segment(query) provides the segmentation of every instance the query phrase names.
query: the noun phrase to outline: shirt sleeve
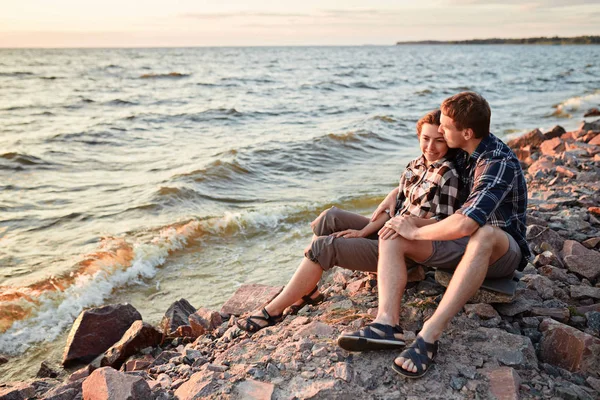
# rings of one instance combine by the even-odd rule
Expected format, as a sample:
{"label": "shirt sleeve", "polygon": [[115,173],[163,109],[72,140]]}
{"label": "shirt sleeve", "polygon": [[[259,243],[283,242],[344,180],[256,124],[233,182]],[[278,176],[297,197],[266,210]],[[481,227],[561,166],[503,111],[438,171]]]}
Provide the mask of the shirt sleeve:
{"label": "shirt sleeve", "polygon": [[501,160],[488,160],[480,161],[475,168],[474,175],[474,185],[466,201],[457,212],[471,218],[481,226],[485,225],[487,221],[500,205],[513,186],[516,175],[515,165],[508,160],[503,159]]}
{"label": "shirt sleeve", "polygon": [[460,206],[459,196],[460,190],[460,178],[457,172],[454,168],[449,168],[443,175],[432,203],[437,205],[434,219],[441,220],[453,214]]}
{"label": "shirt sleeve", "polygon": [[[405,192],[404,194],[404,189],[406,185],[406,173],[407,171],[410,167],[410,162],[406,167],[401,176],[399,181],[399,185],[398,187],[399,189],[398,194],[396,199],[396,203],[395,214],[397,214],[399,210],[403,207],[404,202],[406,199]],[[391,217],[395,217],[392,214]]]}

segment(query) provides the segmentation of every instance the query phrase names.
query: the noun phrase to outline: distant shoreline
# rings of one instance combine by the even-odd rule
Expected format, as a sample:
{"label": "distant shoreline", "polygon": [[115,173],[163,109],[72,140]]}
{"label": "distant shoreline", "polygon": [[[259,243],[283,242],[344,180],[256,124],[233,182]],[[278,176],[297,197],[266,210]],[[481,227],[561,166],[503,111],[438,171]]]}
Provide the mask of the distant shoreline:
{"label": "distant shoreline", "polygon": [[500,44],[526,44],[549,45],[581,45],[600,44],[600,36],[588,36],[566,37],[559,37],[538,37],[528,38],[506,39],[499,38],[481,39],[446,41],[424,40],[426,41],[402,41],[396,42],[396,45],[412,45],[416,44],[431,45],[435,45],[446,44],[450,45],[463,44],[489,45]]}

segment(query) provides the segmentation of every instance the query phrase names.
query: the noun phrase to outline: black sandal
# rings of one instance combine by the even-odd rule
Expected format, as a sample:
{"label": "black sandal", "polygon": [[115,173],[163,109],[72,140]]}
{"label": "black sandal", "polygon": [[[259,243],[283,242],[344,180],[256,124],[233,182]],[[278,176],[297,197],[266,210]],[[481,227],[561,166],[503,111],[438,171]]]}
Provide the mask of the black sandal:
{"label": "black sandal", "polygon": [[316,286],[312,291],[301,298],[304,301],[300,304],[288,306],[288,311],[285,312],[285,315],[295,315],[303,308],[307,305],[316,305],[322,303],[325,298],[321,292],[315,299],[310,297],[318,290],[318,286]]}
{"label": "black sandal", "polygon": [[404,340],[397,338],[395,334],[403,334],[402,328],[398,325],[394,326],[377,323],[372,323],[355,332],[349,333],[343,333],[338,339],[338,345],[342,348],[349,351],[385,350],[391,350],[400,348],[405,346]]}
{"label": "black sandal", "polygon": [[[275,325],[283,320],[283,315],[271,316],[264,307],[261,310],[263,316],[257,315],[252,315],[242,320],[238,319],[236,322],[237,327],[242,330],[251,333],[257,332],[261,329],[271,326]],[[260,325],[253,320],[261,321],[265,321],[268,323],[265,325]],[[244,324],[239,323],[244,320]]]}
{"label": "black sandal", "polygon": [[[413,379],[423,377],[432,367],[436,355],[438,351],[439,341],[432,343],[425,342],[423,338],[418,336],[413,343],[402,352],[398,357],[399,358],[410,359],[417,369],[417,372],[412,372],[404,369],[393,361],[392,369],[399,374],[405,377]],[[431,359],[427,354],[432,353]],[[426,368],[422,368],[424,364]]]}

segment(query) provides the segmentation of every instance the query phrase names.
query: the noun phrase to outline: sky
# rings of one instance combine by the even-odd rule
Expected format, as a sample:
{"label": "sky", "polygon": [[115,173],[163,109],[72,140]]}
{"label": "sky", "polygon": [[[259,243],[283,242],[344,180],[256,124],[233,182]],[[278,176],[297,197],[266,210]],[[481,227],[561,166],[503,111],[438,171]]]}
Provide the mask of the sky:
{"label": "sky", "polygon": [[304,0],[300,1],[238,0],[205,1],[199,0],[144,1],[118,0],[0,0],[0,47],[147,47],[312,45],[389,45],[399,41],[426,40],[457,40],[498,37],[506,38],[552,36],[600,35],[600,0],[543,1],[539,0],[368,0]]}

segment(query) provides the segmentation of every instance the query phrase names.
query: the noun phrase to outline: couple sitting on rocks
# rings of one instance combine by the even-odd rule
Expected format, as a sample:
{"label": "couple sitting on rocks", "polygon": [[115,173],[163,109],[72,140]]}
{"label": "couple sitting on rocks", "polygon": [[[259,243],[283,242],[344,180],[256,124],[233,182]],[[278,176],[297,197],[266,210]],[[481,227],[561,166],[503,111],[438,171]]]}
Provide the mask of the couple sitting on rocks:
{"label": "couple sitting on rocks", "polygon": [[405,344],[399,321],[401,302],[407,281],[407,268],[416,264],[454,270],[454,274],[440,303],[432,317],[426,321],[414,341],[394,360],[393,369],[404,377],[417,378],[429,371],[438,350],[438,340],[449,323],[481,286],[485,278],[511,277],[516,269],[522,270],[531,254],[525,239],[527,194],[526,184],[518,159],[507,146],[489,131],[491,111],[487,101],[477,93],[463,92],[444,100],[440,110],[430,112],[417,123],[417,134],[423,154],[409,163],[400,180],[399,186],[390,192],[369,219],[334,207],[325,211],[311,223],[314,235],[297,270],[282,292],[263,308],[237,323],[240,329],[252,332],[282,321],[284,310],[293,314],[307,304],[316,304],[324,299],[316,286],[324,271],[334,266],[377,273],[379,308],[374,322],[357,331],[342,333],[338,340],[339,346],[350,351],[360,351],[403,348]]}

